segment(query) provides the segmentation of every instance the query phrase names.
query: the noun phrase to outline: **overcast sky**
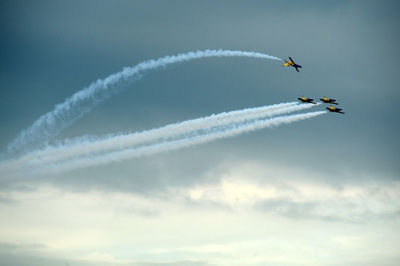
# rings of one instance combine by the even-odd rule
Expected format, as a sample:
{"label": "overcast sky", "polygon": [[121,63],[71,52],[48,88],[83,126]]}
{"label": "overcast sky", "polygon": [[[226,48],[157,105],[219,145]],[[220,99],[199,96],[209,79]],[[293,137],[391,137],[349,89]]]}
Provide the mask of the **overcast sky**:
{"label": "overcast sky", "polygon": [[[346,114],[327,114],[314,118],[183,149],[56,174],[9,176],[0,176],[0,265],[271,265],[396,265],[400,259],[400,201],[399,82],[399,3],[394,1],[72,1],[0,1],[0,90],[0,147],[2,151],[24,129],[67,98],[96,80],[148,59],[206,49],[223,49],[261,52],[282,58],[290,56],[303,67],[299,73],[277,61],[248,58],[208,58],[173,65],[146,73],[142,79],[131,84],[122,92],[111,97],[63,131],[54,141],[86,135],[101,136],[114,133],[140,131],[221,112],[294,101],[303,95],[316,99],[326,96],[337,99]],[[325,106],[319,105],[311,111],[323,110]]]}

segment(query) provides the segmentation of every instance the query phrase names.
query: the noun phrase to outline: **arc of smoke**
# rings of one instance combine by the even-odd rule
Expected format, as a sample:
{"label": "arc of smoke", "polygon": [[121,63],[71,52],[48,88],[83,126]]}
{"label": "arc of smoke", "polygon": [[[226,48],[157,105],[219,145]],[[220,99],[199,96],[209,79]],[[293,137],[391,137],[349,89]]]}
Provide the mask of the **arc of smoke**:
{"label": "arc of smoke", "polygon": [[55,106],[53,110],[42,116],[37,120],[27,129],[22,131],[7,147],[8,154],[14,154],[35,148],[42,143],[58,135],[64,129],[68,127],[97,105],[116,93],[122,90],[128,83],[140,79],[143,72],[149,70],[167,66],[171,64],[183,62],[196,59],[211,57],[249,57],[265,59],[280,60],[280,58],[261,53],[243,51],[221,50],[207,50],[203,51],[192,52],[163,57],[156,60],[148,60],[140,63],[133,67],[126,67],[120,72],[111,75],[104,79],[100,79],[74,94],[62,103]]}
{"label": "arc of smoke", "polygon": [[152,155],[163,152],[170,151],[201,144],[216,140],[235,136],[241,134],[269,127],[272,127],[295,122],[319,116],[326,113],[326,111],[318,111],[292,115],[280,116],[273,118],[258,120],[252,122],[248,122],[228,126],[216,131],[206,132],[200,135],[173,140],[169,141],[165,141],[140,147],[116,151],[105,154],[89,157],[74,159],[61,163],[54,164],[40,170],[41,173],[59,173],[108,163],[121,161],[137,157],[140,157]]}
{"label": "arc of smoke", "polygon": [[226,126],[233,123],[237,124],[252,120],[284,114],[311,108],[316,105],[308,104],[304,104],[298,105],[297,102],[293,102],[261,107],[249,108],[242,110],[227,112],[191,120],[169,125],[159,128],[131,134],[111,136],[103,139],[88,141],[80,141],[76,143],[49,148],[28,154],[14,162],[15,165],[21,165],[30,166],[48,163],[52,163],[73,158],[80,156],[87,156],[96,153],[107,152],[129,148],[139,145],[143,146],[151,142],[161,141],[198,135],[202,134],[205,131],[216,130],[220,127]]}

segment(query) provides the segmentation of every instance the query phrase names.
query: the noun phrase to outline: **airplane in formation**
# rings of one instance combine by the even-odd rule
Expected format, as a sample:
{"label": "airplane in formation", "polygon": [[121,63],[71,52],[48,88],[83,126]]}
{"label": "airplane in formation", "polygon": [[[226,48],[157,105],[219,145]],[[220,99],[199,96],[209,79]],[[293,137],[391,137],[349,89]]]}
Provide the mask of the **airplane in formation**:
{"label": "airplane in formation", "polygon": [[337,104],[335,99],[330,99],[325,96],[319,100],[323,101],[322,102],[326,103],[333,104],[337,105],[338,103]]}
{"label": "airplane in formation", "polygon": [[335,108],[331,106],[329,107],[325,108],[331,112],[334,112],[343,114],[345,113],[340,111],[343,109],[339,108]]}
{"label": "airplane in formation", "polygon": [[304,96],[300,97],[302,98],[298,98],[301,102],[305,103],[309,103],[316,104],[313,100],[314,99],[308,98],[307,98]]}
{"label": "airplane in formation", "polygon": [[285,64],[282,66],[291,66],[295,68],[297,72],[299,72],[298,68],[302,68],[302,66],[295,63],[291,57],[289,57],[289,59],[290,61],[283,60],[285,61]]}

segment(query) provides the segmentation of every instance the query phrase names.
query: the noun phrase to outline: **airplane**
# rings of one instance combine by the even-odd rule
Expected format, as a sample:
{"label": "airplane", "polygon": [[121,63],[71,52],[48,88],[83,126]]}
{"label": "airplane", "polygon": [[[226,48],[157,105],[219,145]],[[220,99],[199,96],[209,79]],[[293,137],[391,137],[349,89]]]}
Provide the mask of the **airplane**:
{"label": "airplane", "polygon": [[345,113],[340,111],[343,110],[339,108],[335,108],[331,106],[328,108],[329,107],[325,108],[331,112],[334,112],[343,114]]}
{"label": "airplane", "polygon": [[284,59],[285,63],[283,66],[291,66],[295,68],[297,72],[299,72],[298,68],[302,68],[303,67],[295,63],[291,57],[289,57],[290,61],[289,62],[285,60]]}
{"label": "airplane", "polygon": [[301,98],[297,98],[302,102],[307,103],[317,104],[314,102],[313,103],[313,99],[304,97],[303,95]]}
{"label": "airplane", "polygon": [[329,99],[325,96],[319,100],[323,101],[321,102],[332,104],[336,104],[337,106],[338,102],[337,104],[335,99]]}

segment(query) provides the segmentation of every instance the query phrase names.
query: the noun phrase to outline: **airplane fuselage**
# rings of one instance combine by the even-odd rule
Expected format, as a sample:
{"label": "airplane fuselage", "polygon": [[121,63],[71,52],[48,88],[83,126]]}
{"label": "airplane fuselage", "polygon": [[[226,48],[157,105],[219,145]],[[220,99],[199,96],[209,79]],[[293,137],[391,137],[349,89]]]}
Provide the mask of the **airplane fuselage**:
{"label": "airplane fuselage", "polygon": [[332,108],[327,107],[326,109],[331,112],[339,113],[343,114],[345,113],[340,110],[342,109]]}
{"label": "airplane fuselage", "polygon": [[295,63],[294,62],[292,58],[290,57],[289,56],[290,61],[286,61],[285,59],[285,64],[282,66],[291,66],[295,68],[298,73],[300,71],[297,69],[302,68],[302,66]]}
{"label": "airplane fuselage", "polygon": [[339,104],[335,102],[337,101],[333,99],[324,100],[326,99],[320,99],[322,102],[330,104],[337,104],[335,105]]}
{"label": "airplane fuselage", "polygon": [[299,98],[297,99],[304,103],[309,103],[315,104],[317,103],[313,102],[313,99],[307,99],[309,98],[302,99],[304,98]]}

